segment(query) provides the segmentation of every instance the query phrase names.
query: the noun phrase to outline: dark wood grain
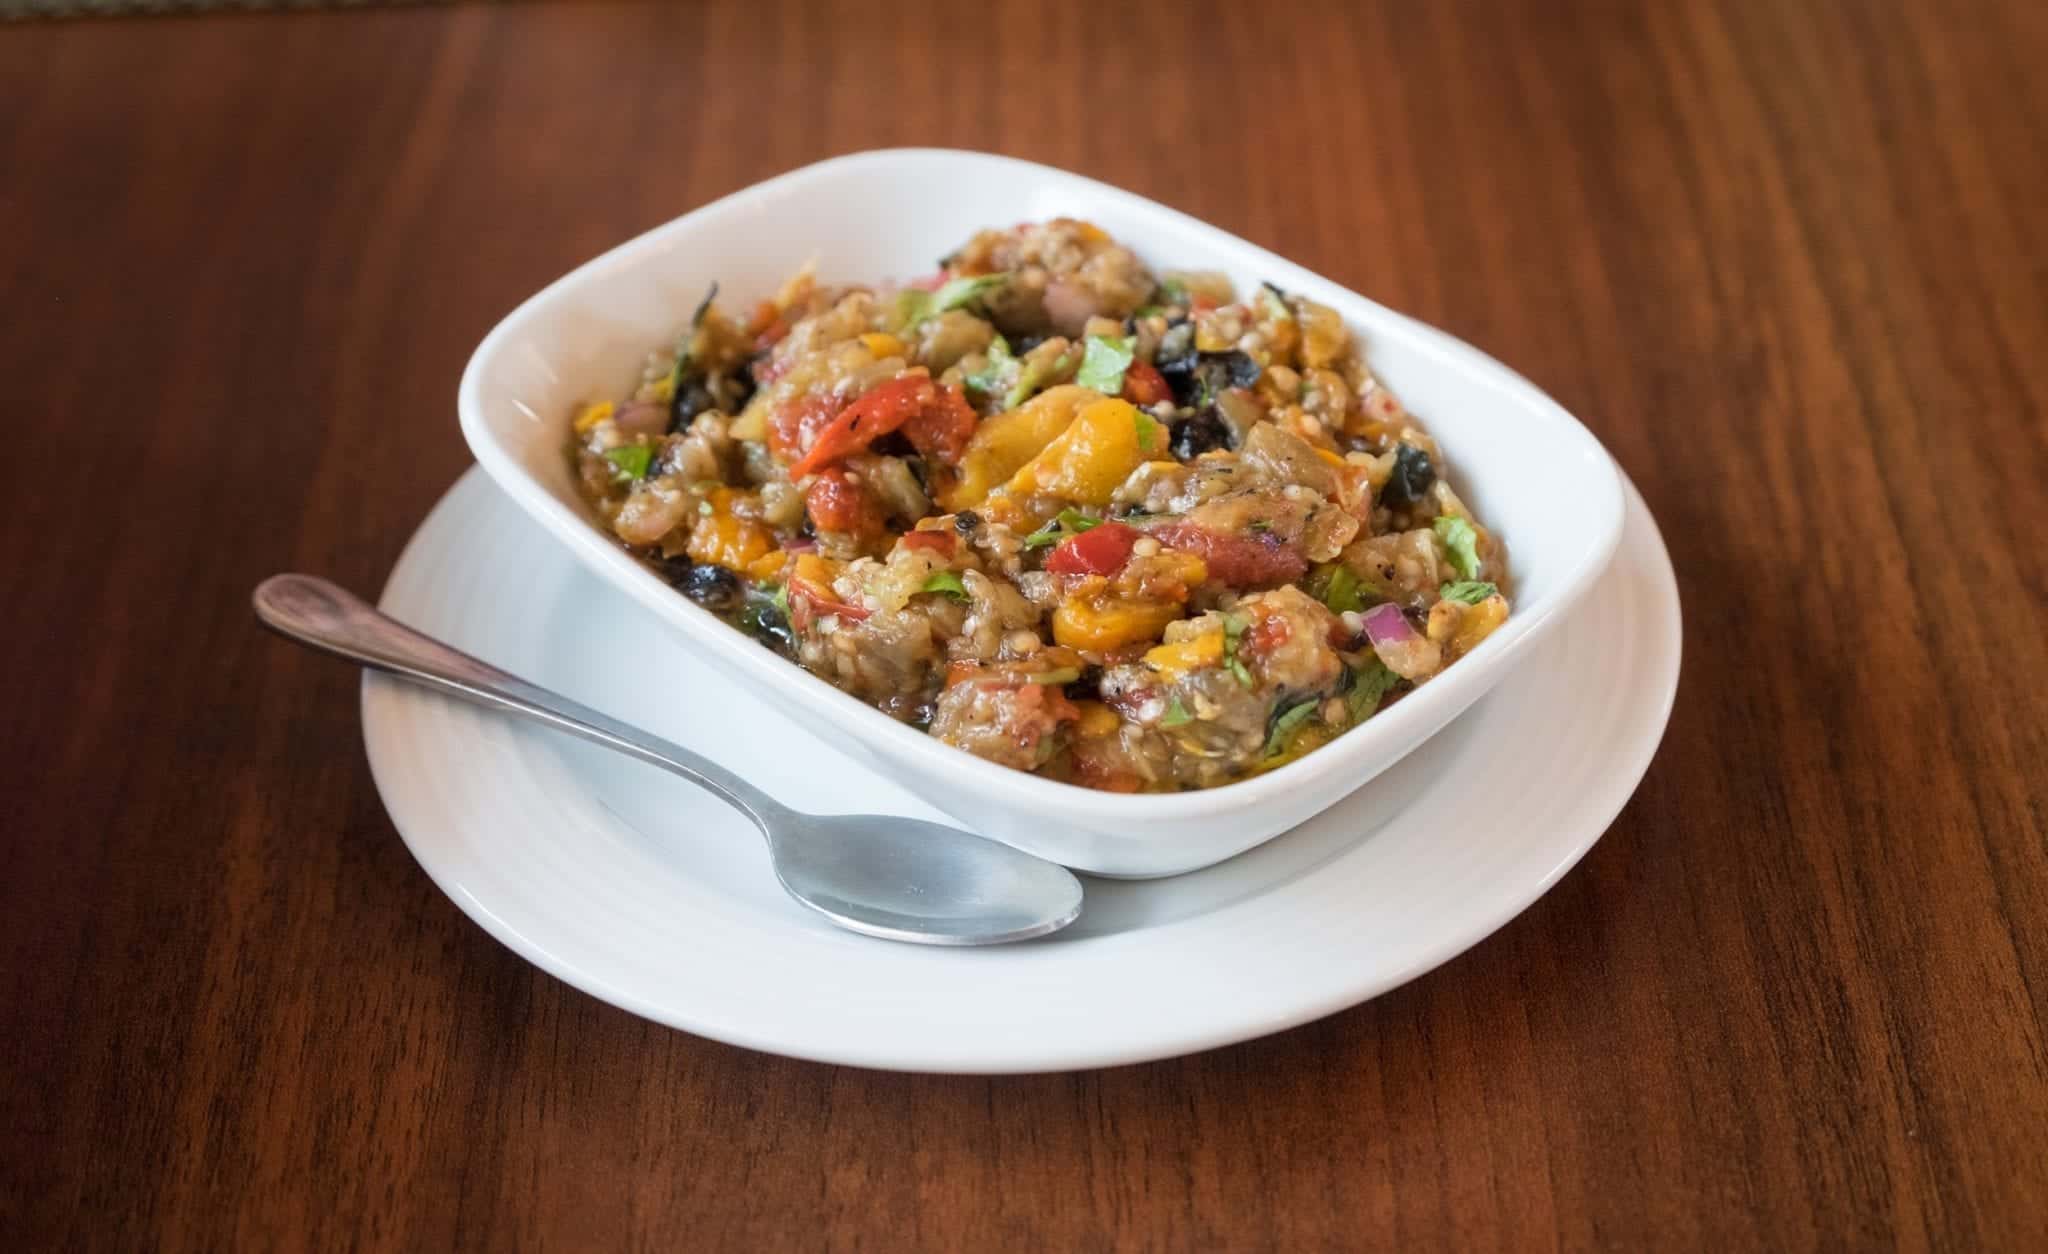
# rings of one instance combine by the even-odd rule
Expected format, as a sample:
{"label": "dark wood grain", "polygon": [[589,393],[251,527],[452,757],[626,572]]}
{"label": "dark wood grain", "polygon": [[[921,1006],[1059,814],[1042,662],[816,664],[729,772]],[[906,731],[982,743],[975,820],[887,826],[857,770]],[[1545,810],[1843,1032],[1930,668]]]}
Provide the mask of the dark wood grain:
{"label": "dark wood grain", "polygon": [[[0,396],[11,435],[0,469],[7,695],[0,703],[0,1247],[37,1248],[1281,1249],[2048,1249],[2048,261],[2048,4],[1563,3],[965,7],[932,16],[758,0],[705,7],[511,7],[0,27]],[[468,461],[451,416],[457,373],[479,336],[525,293],[610,244],[753,180],[832,153],[911,142],[997,149],[1102,176],[1243,234],[1512,361],[1587,420],[1641,486],[1667,533],[1684,594],[1689,648],[1669,737],[1637,796],[1585,863],[1529,912],[1454,964],[1372,1003],[1270,1040],[1113,1072],[1005,1080],[880,1075],[774,1059],[653,1027],[537,973],[468,923],[411,862],[383,815],[360,752],[352,673],[259,634],[244,599],[261,575],[301,567],[375,589],[415,524]]]}

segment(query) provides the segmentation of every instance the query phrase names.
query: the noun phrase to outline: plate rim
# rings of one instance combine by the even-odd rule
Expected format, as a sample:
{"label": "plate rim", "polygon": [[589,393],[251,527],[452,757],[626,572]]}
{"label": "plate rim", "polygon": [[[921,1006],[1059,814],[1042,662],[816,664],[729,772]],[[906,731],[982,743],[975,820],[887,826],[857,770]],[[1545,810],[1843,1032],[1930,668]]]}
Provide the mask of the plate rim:
{"label": "plate rim", "polygon": [[[400,800],[389,718],[411,700],[440,700],[388,678],[366,673],[360,695],[365,749],[380,798],[408,850],[438,888],[468,917],[515,954],[569,985],[652,1022],[740,1047],[830,1064],[933,1073],[1014,1074],[1092,1069],[1179,1056],[1287,1030],[1380,996],[1461,955],[1516,918],[1549,891],[1596,845],[1637,790],[1665,737],[1676,698],[1683,652],[1682,605],[1668,549],[1641,493],[1623,476],[1629,506],[1621,549],[1641,544],[1654,583],[1651,622],[1668,617],[1669,632],[1649,642],[1660,682],[1629,703],[1653,702],[1655,710],[1624,762],[1610,762],[1601,777],[1612,781],[1597,806],[1584,810],[1547,869],[1459,927],[1429,941],[1407,962],[1354,978],[1341,966],[1318,984],[1318,992],[1297,996],[1282,1010],[1210,1018],[1135,1038],[1045,1043],[993,1056],[966,1057],[896,1045],[865,1046],[814,1034],[806,1041],[746,1026],[712,1012],[684,1013],[551,953],[477,898],[413,827],[420,819]],[[480,490],[509,510],[518,508],[478,467],[471,467],[444,493],[408,541],[378,601],[388,610],[405,610],[391,602],[402,573]],[[1206,926],[1293,887],[1292,879],[1191,919],[1098,939],[1128,939],[1172,927]],[[1617,556],[1602,582],[1622,566]],[[553,553],[553,559],[572,563],[569,553]],[[848,758],[849,769],[870,770]]]}

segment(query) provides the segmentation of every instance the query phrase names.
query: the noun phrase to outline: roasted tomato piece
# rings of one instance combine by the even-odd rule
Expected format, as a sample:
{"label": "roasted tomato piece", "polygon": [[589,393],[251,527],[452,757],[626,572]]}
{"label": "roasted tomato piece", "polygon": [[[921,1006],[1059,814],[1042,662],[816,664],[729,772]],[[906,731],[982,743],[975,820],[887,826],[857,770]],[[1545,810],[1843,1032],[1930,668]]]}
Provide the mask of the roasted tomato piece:
{"label": "roasted tomato piece", "polygon": [[976,427],[978,416],[958,387],[943,385],[936,388],[936,394],[903,426],[903,434],[920,453],[946,465],[957,464]]}
{"label": "roasted tomato piece", "polygon": [[1253,658],[1261,658],[1274,652],[1291,638],[1291,627],[1284,617],[1275,616],[1261,619],[1245,631],[1241,652]]}
{"label": "roasted tomato piece", "polygon": [[1236,589],[1277,584],[1300,578],[1306,572],[1307,562],[1301,552],[1273,534],[1243,536],[1222,534],[1188,522],[1162,524],[1150,532],[1164,545],[1202,556],[1210,578]]}
{"label": "roasted tomato piece", "polygon": [[815,441],[820,431],[832,422],[839,411],[839,402],[829,397],[807,396],[778,406],[769,417],[768,442],[772,451],[786,460],[794,460]]}
{"label": "roasted tomato piece", "polygon": [[844,470],[834,467],[819,473],[806,494],[805,503],[814,526],[820,530],[857,535],[874,535],[883,530],[886,520],[881,504],[864,485],[849,478]]}

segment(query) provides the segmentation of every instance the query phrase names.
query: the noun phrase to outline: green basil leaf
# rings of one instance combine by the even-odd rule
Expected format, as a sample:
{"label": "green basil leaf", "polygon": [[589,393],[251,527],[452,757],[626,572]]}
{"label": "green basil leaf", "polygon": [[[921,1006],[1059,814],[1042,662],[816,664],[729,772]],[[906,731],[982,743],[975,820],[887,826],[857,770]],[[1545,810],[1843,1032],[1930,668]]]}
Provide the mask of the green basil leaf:
{"label": "green basil leaf", "polygon": [[1346,566],[1339,564],[1332,567],[1321,599],[1334,614],[1363,610],[1364,603],[1360,582],[1354,573]]}
{"label": "green basil leaf", "polygon": [[1119,395],[1122,391],[1125,374],[1132,362],[1134,353],[1134,337],[1108,337],[1090,335],[1085,341],[1083,362],[1074,380],[1077,384],[1111,396]]}
{"label": "green basil leaf", "polygon": [[1400,682],[1400,677],[1375,656],[1369,655],[1365,663],[1351,671],[1351,689],[1346,695],[1347,709],[1353,725],[1366,721],[1376,712],[1387,692]]}
{"label": "green basil leaf", "polygon": [[925,580],[921,587],[921,592],[942,594],[964,601],[969,597],[960,575],[950,570],[942,570],[934,573]]}
{"label": "green basil leaf", "polygon": [[1070,535],[1079,534],[1100,525],[1102,520],[1082,514],[1071,506],[1061,510],[1054,520],[1025,537],[1023,544],[1027,549],[1043,547],[1054,544]]}
{"label": "green basil leaf", "polygon": [[1268,758],[1280,755],[1292,740],[1295,732],[1313,713],[1320,700],[1313,698],[1288,707],[1275,718],[1263,752]]}
{"label": "green basil leaf", "polygon": [[986,353],[986,363],[982,369],[964,377],[965,386],[984,395],[995,395],[1003,386],[1003,378],[1010,370],[1016,360],[1005,338],[998,334],[991,342]]}
{"label": "green basil leaf", "polygon": [[1442,584],[1439,591],[1441,599],[1455,601],[1469,605],[1475,605],[1496,594],[1498,590],[1495,584],[1483,581],[1466,580]]}
{"label": "green basil leaf", "polygon": [[649,445],[637,444],[617,447],[606,451],[603,455],[612,466],[614,480],[623,483],[631,483],[644,477],[652,461],[654,449]]}
{"label": "green basil leaf", "polygon": [[1478,532],[1471,522],[1461,517],[1441,516],[1433,524],[1434,531],[1450,553],[1451,563],[1465,580],[1477,580],[1481,563],[1477,552]]}
{"label": "green basil leaf", "polygon": [[1048,363],[1041,359],[1034,361],[1028,358],[1024,359],[1027,363],[1020,370],[1016,383],[1003,398],[1003,408],[1014,409],[1040,390],[1048,380],[1066,368],[1071,360],[1071,349]]}
{"label": "green basil leaf", "polygon": [[910,329],[944,312],[970,304],[991,289],[1002,285],[1009,277],[1006,271],[987,275],[955,277],[931,293],[913,287],[898,294],[896,312],[897,330]]}

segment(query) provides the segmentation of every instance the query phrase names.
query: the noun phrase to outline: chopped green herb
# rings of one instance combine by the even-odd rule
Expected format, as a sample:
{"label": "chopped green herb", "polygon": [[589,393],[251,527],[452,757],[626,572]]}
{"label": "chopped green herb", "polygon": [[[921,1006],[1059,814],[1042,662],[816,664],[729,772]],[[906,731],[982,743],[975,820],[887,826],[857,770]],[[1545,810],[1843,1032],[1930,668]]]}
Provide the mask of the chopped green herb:
{"label": "chopped green herb", "polygon": [[943,594],[963,601],[968,599],[968,593],[959,574],[950,570],[942,570],[934,573],[925,580],[921,588],[921,592]]}
{"label": "chopped green herb", "polygon": [[1477,552],[1478,532],[1470,521],[1461,517],[1441,516],[1433,522],[1434,531],[1450,553],[1451,563],[1465,580],[1477,580],[1481,563]]}
{"label": "chopped green herb", "polygon": [[1246,524],[1246,529],[1250,532],[1256,534],[1264,534],[1272,531],[1273,523],[1270,519],[1259,518],[1252,520]]}
{"label": "chopped green herb", "polygon": [[1151,453],[1159,434],[1161,424],[1141,410],[1135,413],[1135,422],[1138,446],[1141,452]]}
{"label": "chopped green herb", "polygon": [[1185,283],[1177,278],[1167,278],[1159,286],[1157,295],[1163,304],[1185,307],[1189,304],[1189,295]]}
{"label": "chopped green herb", "polygon": [[1064,667],[1027,676],[1027,682],[1051,686],[1065,685],[1080,678],[1080,670],[1076,667]]}
{"label": "chopped green herb", "polygon": [[1072,360],[1072,350],[1068,349],[1048,364],[1043,360],[1022,359],[1028,362],[1021,370],[1016,383],[1003,398],[1004,409],[1014,409],[1042,388],[1047,381],[1068,368]]}
{"label": "chopped green herb", "polygon": [[786,585],[776,585],[769,601],[786,619],[789,613],[788,590]]}
{"label": "chopped green herb", "polygon": [[1311,698],[1291,706],[1280,712],[1274,720],[1264,751],[1268,758],[1280,755],[1292,740],[1296,731],[1312,714],[1319,703],[1318,699]]}
{"label": "chopped green herb", "polygon": [[631,483],[645,476],[653,458],[652,446],[637,444],[617,447],[606,451],[603,455],[612,466],[614,480],[623,483]]}
{"label": "chopped green herb", "polygon": [[1122,393],[1125,374],[1132,362],[1134,353],[1134,337],[1111,337],[1090,335],[1085,340],[1083,361],[1075,379],[1076,384],[1112,396]]}
{"label": "chopped green herb", "polygon": [[1056,543],[1068,536],[1081,533],[1100,525],[1102,520],[1085,515],[1070,507],[1061,510],[1053,521],[1026,536],[1023,542],[1024,548],[1031,549],[1045,547]]}
{"label": "chopped green herb", "polygon": [[1016,360],[1005,338],[998,334],[991,342],[986,353],[986,363],[982,369],[964,377],[966,386],[984,395],[995,395],[1002,386],[1002,379]]}
{"label": "chopped green herb", "polygon": [[964,275],[959,279],[950,279],[937,291],[923,291],[910,287],[897,295],[897,330],[906,330],[935,318],[948,309],[956,309],[980,300],[982,294],[1011,280],[1009,275]]}
{"label": "chopped green herb", "polygon": [[1338,564],[1332,567],[1321,597],[1327,607],[1335,613],[1363,610],[1364,606],[1360,582],[1355,575],[1346,565]]}
{"label": "chopped green herb", "polygon": [[1239,646],[1244,633],[1250,625],[1249,619],[1242,615],[1232,613],[1224,615],[1224,647],[1223,654],[1226,668],[1247,688],[1252,687],[1254,680],[1238,654]]}
{"label": "chopped green herb", "polygon": [[1363,723],[1376,712],[1386,694],[1400,682],[1400,677],[1375,656],[1369,656],[1364,664],[1351,671],[1351,687],[1346,696],[1347,709],[1352,724]]}
{"label": "chopped green herb", "polygon": [[1494,583],[1481,581],[1467,580],[1442,584],[1439,591],[1441,599],[1455,601],[1469,605],[1475,605],[1496,594],[1498,590]]}
{"label": "chopped green herb", "polygon": [[897,314],[898,329],[910,329],[940,314],[972,303],[989,290],[1002,285],[1009,277],[1006,272],[979,276],[964,276],[950,280],[932,293],[916,289],[907,289],[898,295]]}
{"label": "chopped green herb", "polygon": [[1148,304],[1137,309],[1132,316],[1135,319],[1141,320],[1156,316],[1161,316],[1164,312],[1164,306],[1159,304]]}
{"label": "chopped green herb", "polygon": [[1160,726],[1168,728],[1179,727],[1193,720],[1179,695],[1175,695],[1170,702],[1167,710],[1160,720]]}

